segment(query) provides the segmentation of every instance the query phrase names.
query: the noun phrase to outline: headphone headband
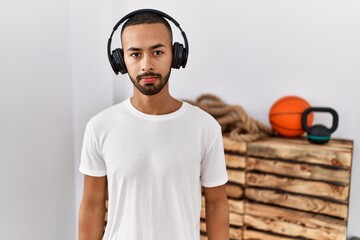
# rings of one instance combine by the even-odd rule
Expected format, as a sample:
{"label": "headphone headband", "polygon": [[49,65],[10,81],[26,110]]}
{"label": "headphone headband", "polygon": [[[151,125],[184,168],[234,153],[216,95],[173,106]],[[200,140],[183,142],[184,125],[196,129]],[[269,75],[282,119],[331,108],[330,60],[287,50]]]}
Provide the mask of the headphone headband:
{"label": "headphone headband", "polygon": [[185,48],[180,44],[176,42],[173,46],[173,55],[174,53],[172,67],[175,68],[180,68],[181,65],[184,68],[187,62],[187,58],[189,51],[188,41],[185,33],[180,26],[180,24],[173,18],[167,14],[158,10],[152,9],[140,9],[129,13],[119,20],[114,27],[108,40],[107,49],[108,58],[111,65],[115,73],[121,72],[123,74],[127,72],[126,66],[123,61],[122,49],[115,49],[111,54],[111,44],[113,35],[118,28],[121,24],[135,15],[139,13],[149,12],[157,14],[164,18],[165,18],[173,22],[176,27],[180,30],[184,40]]}

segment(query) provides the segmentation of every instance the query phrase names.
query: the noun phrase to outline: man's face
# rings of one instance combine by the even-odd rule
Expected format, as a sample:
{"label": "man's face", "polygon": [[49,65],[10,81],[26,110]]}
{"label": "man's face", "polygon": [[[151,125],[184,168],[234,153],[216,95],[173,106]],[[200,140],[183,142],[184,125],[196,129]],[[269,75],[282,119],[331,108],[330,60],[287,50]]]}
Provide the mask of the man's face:
{"label": "man's face", "polygon": [[168,29],[162,24],[157,23],[153,24],[144,24],[129,26],[125,28],[122,34],[122,45],[124,53],[124,60],[131,80],[136,88],[144,95],[154,95],[160,92],[167,83],[170,73],[172,58],[172,44],[171,35]]}

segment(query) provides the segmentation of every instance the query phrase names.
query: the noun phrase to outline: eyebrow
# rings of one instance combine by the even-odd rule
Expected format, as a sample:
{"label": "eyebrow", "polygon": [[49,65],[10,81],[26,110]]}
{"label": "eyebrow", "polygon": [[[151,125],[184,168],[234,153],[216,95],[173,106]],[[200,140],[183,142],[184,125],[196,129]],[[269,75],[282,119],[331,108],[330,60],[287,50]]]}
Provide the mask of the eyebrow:
{"label": "eyebrow", "polygon": [[154,49],[162,47],[164,47],[166,46],[160,43],[159,43],[149,48],[153,50]]}
{"label": "eyebrow", "polygon": [[[160,43],[159,43],[157,44],[156,44],[150,47],[151,50],[156,49],[161,47],[165,47],[166,46]],[[141,48],[131,47],[126,50],[128,51],[138,51],[142,50]]]}

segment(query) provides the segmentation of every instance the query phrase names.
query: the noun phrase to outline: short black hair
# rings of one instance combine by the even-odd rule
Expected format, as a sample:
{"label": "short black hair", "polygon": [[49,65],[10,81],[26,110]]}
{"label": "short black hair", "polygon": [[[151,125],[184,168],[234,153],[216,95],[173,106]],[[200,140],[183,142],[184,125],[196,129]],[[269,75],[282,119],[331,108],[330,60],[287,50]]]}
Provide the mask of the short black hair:
{"label": "short black hair", "polygon": [[146,24],[150,24],[159,23],[165,25],[165,26],[169,31],[172,39],[172,30],[170,25],[167,20],[166,20],[160,15],[156,13],[152,12],[141,12],[134,15],[127,20],[122,27],[121,31],[121,35],[126,27],[135,25]]}

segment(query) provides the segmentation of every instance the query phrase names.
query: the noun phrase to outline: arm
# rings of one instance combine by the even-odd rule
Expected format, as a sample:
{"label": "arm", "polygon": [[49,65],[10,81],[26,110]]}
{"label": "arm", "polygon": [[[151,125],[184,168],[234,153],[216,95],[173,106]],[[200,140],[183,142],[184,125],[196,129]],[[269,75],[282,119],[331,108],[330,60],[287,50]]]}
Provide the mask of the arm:
{"label": "arm", "polygon": [[84,189],[81,203],[79,211],[79,231],[78,240],[98,240],[102,239],[104,228],[105,208],[107,181],[106,177],[93,177],[85,175],[84,178]]}
{"label": "arm", "polygon": [[225,185],[209,188],[203,187],[203,190],[205,198],[206,216],[206,220],[207,234],[208,240],[229,240],[229,210],[227,198]]}

